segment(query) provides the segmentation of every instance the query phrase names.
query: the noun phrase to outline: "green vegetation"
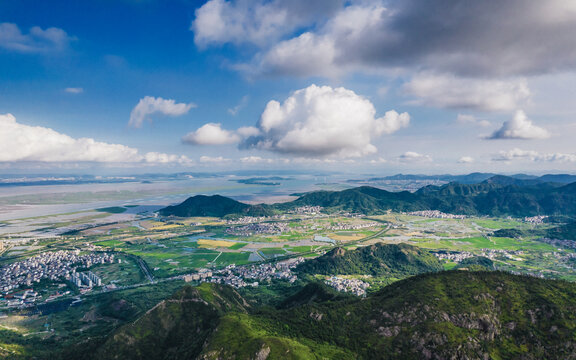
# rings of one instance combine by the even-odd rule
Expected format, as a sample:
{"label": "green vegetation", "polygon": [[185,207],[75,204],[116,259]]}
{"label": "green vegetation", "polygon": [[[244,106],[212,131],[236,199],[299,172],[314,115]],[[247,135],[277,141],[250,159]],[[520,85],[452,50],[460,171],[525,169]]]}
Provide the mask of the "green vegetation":
{"label": "green vegetation", "polygon": [[207,216],[222,217],[234,214],[246,216],[269,216],[273,214],[273,210],[269,206],[263,205],[250,205],[239,202],[229,198],[218,195],[208,196],[199,195],[189,198],[179,205],[170,206],[160,210],[159,213],[164,216],[192,217],[197,216]]}
{"label": "green vegetation", "polygon": [[422,249],[406,244],[390,245],[377,244],[352,250],[346,250],[342,248],[336,248],[321,257],[307,261],[299,265],[296,270],[303,274],[320,274],[325,275],[356,274],[395,277],[400,278],[421,273],[438,271],[442,270],[442,266],[435,256]]}
{"label": "green vegetation", "polygon": [[337,294],[319,284],[310,284],[276,307],[250,307],[240,294],[230,288],[205,284],[197,288],[186,287],[135,321],[122,327],[109,336],[106,342],[85,355],[87,359],[166,359],[184,359],[195,358],[214,359],[231,358],[242,359],[258,357],[272,359],[394,359],[449,358],[455,356],[459,358],[569,358],[576,350],[576,285],[569,282],[546,280],[497,272],[448,271],[415,276],[395,283],[364,299]]}
{"label": "green vegetation", "polygon": [[242,248],[248,244],[246,243],[239,243],[241,242],[237,243],[227,248],[233,250],[238,250]]}
{"label": "green vegetation", "polygon": [[552,215],[560,214],[567,215],[576,215],[576,183],[564,185],[554,183],[521,184],[487,180],[478,184],[464,184],[452,183],[438,187],[434,186],[427,186],[414,193],[405,191],[399,192],[391,192],[366,186],[340,191],[319,191],[305,194],[295,201],[276,205],[277,209],[288,209],[298,206],[309,205],[313,206],[318,205],[333,211],[341,210],[366,214],[384,214],[390,209],[394,211],[412,211],[433,209],[454,214],[499,216],[509,215],[519,217],[545,214]]}

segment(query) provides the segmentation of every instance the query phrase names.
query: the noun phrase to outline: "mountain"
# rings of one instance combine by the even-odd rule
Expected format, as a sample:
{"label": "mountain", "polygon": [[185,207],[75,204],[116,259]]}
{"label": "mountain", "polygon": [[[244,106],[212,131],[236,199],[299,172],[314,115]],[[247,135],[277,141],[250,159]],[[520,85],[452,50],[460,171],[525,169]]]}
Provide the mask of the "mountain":
{"label": "mountain", "polygon": [[201,351],[207,338],[214,330],[221,316],[227,312],[246,313],[249,306],[237,292],[231,287],[208,284],[203,284],[197,287],[186,286],[171,297],[162,301],[137,320],[118,329],[93,355],[94,359],[187,359],[196,357]]}
{"label": "mountain", "polygon": [[339,191],[318,191],[305,194],[293,202],[276,205],[276,208],[283,210],[305,205],[326,207],[329,211],[344,211],[368,214],[382,214],[389,210],[400,211],[437,210],[448,213],[470,215],[509,216],[519,217],[541,215],[576,215],[576,183],[565,185],[554,183],[537,183],[531,184],[531,180],[511,180],[505,177],[498,176],[476,184],[469,184],[451,183],[440,186],[429,185],[420,189],[414,193],[406,192],[390,192],[372,187],[365,186]]}
{"label": "mountain", "polygon": [[482,182],[471,184],[451,183],[440,186],[429,185],[413,193],[406,191],[392,192],[368,186],[364,186],[340,191],[316,191],[304,194],[292,202],[273,205],[249,205],[219,195],[209,196],[200,195],[189,198],[181,204],[167,207],[159,211],[160,215],[185,217],[198,216],[209,216],[222,217],[228,215],[269,216],[274,214],[274,210],[287,210],[302,206],[321,206],[331,211],[341,211],[368,214],[383,214],[389,210],[400,211],[438,210],[446,213],[470,215],[509,216],[519,217],[541,215],[576,215],[576,184],[543,183],[532,179],[518,179],[498,175],[490,177]]}
{"label": "mountain", "polygon": [[249,216],[269,216],[273,214],[273,210],[268,205],[253,205],[245,204],[229,198],[218,195],[208,196],[202,195],[198,195],[189,198],[180,204],[164,208],[158,211],[160,215],[167,216],[189,217],[200,216],[225,217],[223,216],[234,214]]}
{"label": "mountain", "polygon": [[[187,287],[173,297],[161,303],[134,322],[115,331],[98,350],[90,354],[93,360],[121,358],[126,359],[263,359],[474,359],[573,359],[576,351],[576,283],[548,280],[499,272],[474,272],[457,270],[424,274],[396,282],[365,298],[346,297],[338,299],[328,295],[327,300],[296,303],[287,308],[266,308],[253,309],[245,305],[242,298],[230,288],[206,283],[197,288]],[[326,292],[314,286],[300,298]]]}
{"label": "mountain", "polygon": [[360,187],[338,191],[317,191],[304,194],[299,198],[291,202],[275,205],[280,209],[288,209],[293,207],[306,206],[320,206],[333,210],[337,210],[369,214],[383,213],[388,209],[393,209],[399,211],[413,211],[421,209],[426,205],[419,203],[419,197],[407,191],[397,192],[391,192],[368,186]]}
{"label": "mountain", "polygon": [[338,247],[317,258],[309,260],[299,265],[295,270],[301,274],[346,275],[357,274],[401,278],[422,273],[443,270],[442,266],[436,257],[428,252],[417,247],[405,244],[379,244],[363,247],[353,250],[348,250]]}

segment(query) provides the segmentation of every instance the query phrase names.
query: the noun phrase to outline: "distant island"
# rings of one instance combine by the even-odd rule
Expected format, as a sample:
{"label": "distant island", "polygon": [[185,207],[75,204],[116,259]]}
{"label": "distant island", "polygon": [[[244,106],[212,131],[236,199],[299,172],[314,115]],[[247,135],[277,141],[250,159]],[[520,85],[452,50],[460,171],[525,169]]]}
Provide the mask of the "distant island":
{"label": "distant island", "polygon": [[257,177],[245,179],[231,180],[241,184],[254,185],[277,186],[281,185],[281,181],[290,180],[292,179],[288,178],[274,176],[272,177]]}

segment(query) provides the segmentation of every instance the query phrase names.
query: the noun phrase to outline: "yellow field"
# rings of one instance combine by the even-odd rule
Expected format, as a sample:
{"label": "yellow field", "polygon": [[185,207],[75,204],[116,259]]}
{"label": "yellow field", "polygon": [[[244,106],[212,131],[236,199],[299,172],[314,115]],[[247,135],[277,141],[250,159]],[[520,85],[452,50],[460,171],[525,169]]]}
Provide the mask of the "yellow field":
{"label": "yellow field", "polygon": [[328,237],[334,240],[341,241],[353,241],[361,239],[366,236],[359,234],[341,235],[333,234],[329,234]]}
{"label": "yellow field", "polygon": [[183,225],[175,224],[167,224],[165,225],[155,226],[150,229],[153,230],[167,230],[177,228],[182,226]]}
{"label": "yellow field", "polygon": [[228,247],[233,246],[237,242],[220,240],[202,239],[198,239],[198,243],[200,246],[200,248],[209,248]]}

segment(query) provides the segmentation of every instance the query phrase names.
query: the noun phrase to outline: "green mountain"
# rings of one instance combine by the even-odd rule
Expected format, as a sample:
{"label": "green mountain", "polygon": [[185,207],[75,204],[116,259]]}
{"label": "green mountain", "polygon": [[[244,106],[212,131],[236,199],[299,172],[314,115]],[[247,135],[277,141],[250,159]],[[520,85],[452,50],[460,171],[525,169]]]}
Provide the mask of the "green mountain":
{"label": "green mountain", "polygon": [[[199,288],[186,288],[174,297],[160,304],[134,322],[121,328],[110,336],[107,342],[92,355],[96,359],[122,358],[173,359],[437,359],[571,359],[576,352],[576,284],[497,272],[450,271],[425,274],[399,281],[366,298],[345,297],[340,299],[331,296],[319,302],[305,301],[283,309],[268,308],[250,309],[234,291],[221,286],[204,284]],[[317,287],[308,290],[301,298],[306,299],[311,294],[326,293]]]}
{"label": "green mountain", "polygon": [[371,187],[365,186],[339,191],[321,191],[308,193],[303,195],[295,201],[277,205],[278,209],[284,210],[303,205],[321,206],[333,211],[344,211],[368,214],[382,214],[388,210],[401,211],[436,210],[448,213],[472,215],[507,216],[564,215],[576,215],[576,183],[565,185],[554,183],[539,183],[531,184],[531,180],[510,179],[498,176],[476,184],[467,184],[451,183],[441,186],[427,186],[422,188],[414,193],[406,192],[391,192]]}
{"label": "green mountain", "polygon": [[218,195],[208,196],[202,195],[198,195],[189,198],[180,204],[164,208],[158,211],[160,215],[167,216],[189,217],[200,216],[222,217],[234,214],[249,216],[269,216],[273,214],[273,210],[266,205],[253,205],[245,204],[229,198]]}
{"label": "green mountain", "polygon": [[576,221],[571,223],[567,224],[547,230],[545,236],[550,239],[567,240],[572,240],[576,241]]}
{"label": "green mountain", "polygon": [[412,275],[443,270],[442,266],[436,257],[428,252],[417,247],[405,244],[378,244],[359,248],[354,250],[346,250],[342,248],[336,248],[318,258],[309,260],[301,264],[296,268],[297,272],[304,274],[339,275],[357,274],[401,278]]}
{"label": "green mountain", "polygon": [[94,355],[94,359],[188,359],[193,358],[201,352],[205,342],[214,329],[222,315],[229,312],[245,313],[249,306],[232,287],[204,284],[198,287],[186,286],[170,298],[162,301],[137,320],[122,327],[113,334],[97,351]]}

